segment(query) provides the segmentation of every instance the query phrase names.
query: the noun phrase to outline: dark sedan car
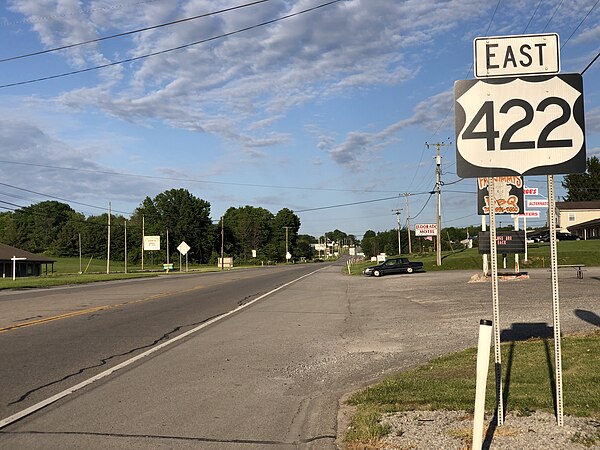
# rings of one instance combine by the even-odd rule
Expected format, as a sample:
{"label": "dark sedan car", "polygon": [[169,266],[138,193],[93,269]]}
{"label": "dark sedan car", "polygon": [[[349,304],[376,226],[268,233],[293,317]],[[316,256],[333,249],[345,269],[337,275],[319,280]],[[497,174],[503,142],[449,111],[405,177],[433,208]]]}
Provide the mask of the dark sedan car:
{"label": "dark sedan car", "polygon": [[399,273],[411,273],[423,269],[423,262],[412,262],[403,257],[397,257],[388,259],[382,263],[374,266],[367,267],[363,272],[364,275],[378,277],[383,275]]}

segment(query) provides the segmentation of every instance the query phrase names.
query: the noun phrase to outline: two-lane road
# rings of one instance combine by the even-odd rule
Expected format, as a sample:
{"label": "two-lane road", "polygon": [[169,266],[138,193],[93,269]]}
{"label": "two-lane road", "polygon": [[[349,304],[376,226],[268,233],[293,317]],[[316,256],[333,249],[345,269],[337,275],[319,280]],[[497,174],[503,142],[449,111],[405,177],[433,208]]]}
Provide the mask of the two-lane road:
{"label": "two-lane road", "polygon": [[58,392],[213,318],[228,312],[281,285],[318,269],[319,265],[297,265],[290,266],[155,278],[30,291],[4,292],[0,294],[0,367],[0,418],[8,416]]}

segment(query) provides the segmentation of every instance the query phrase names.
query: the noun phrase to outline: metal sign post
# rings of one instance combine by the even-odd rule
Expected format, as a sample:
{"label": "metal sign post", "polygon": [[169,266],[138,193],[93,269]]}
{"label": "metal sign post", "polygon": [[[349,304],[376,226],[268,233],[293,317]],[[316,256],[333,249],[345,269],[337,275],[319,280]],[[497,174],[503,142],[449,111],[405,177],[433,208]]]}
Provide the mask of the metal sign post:
{"label": "metal sign post", "polygon": [[[502,376],[501,359],[500,334],[499,304],[498,285],[497,249],[496,232],[496,219],[495,208],[492,207],[489,214],[490,218],[490,249],[491,271],[493,315],[494,352],[495,358],[496,396],[496,418],[498,426],[502,426],[504,422],[503,401]],[[489,189],[490,203],[494,205],[495,201],[494,178],[489,176]]]}
{"label": "metal sign post", "polygon": [[549,174],[547,178],[549,203],[548,210],[548,218],[550,229],[551,265],[551,276],[553,299],[553,318],[554,346],[556,397],[556,410],[557,422],[559,426],[563,426],[563,402],[562,379],[562,365],[561,344],[560,319],[557,256],[556,222],[554,183],[554,176]]}

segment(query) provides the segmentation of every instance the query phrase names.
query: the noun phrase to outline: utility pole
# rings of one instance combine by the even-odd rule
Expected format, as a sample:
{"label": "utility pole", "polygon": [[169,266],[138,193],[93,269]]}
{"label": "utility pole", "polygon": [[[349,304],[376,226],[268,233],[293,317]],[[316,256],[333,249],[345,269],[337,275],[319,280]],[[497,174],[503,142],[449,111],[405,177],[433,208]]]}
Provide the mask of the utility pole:
{"label": "utility pole", "polygon": [[124,223],[124,271],[126,275],[128,273],[127,266],[127,221],[125,218]]}
{"label": "utility pole", "polygon": [[412,255],[411,238],[411,228],[409,210],[409,201],[408,199],[410,194],[409,193],[405,193],[406,205],[407,229],[408,233],[408,253]]}
{"label": "utility pole", "polygon": [[108,215],[108,225],[107,246],[107,272],[105,273],[109,274],[110,272],[110,251],[111,231],[111,202],[109,202]]}
{"label": "utility pole", "polygon": [[285,253],[286,262],[288,262],[290,258],[287,256],[291,255],[289,253],[288,240],[288,230],[292,227],[286,226],[282,227],[285,229],[286,233],[286,255]]}
{"label": "utility pole", "polygon": [[396,213],[397,219],[397,223],[398,243],[398,253],[400,256],[402,252],[401,249],[401,230],[400,213],[402,209],[394,209],[396,210],[391,210]]}
{"label": "utility pole", "polygon": [[222,216],[221,221],[221,270],[225,269],[224,268],[224,216]]}
{"label": "utility pole", "polygon": [[144,249],[145,227],[145,219],[143,215],[142,217],[142,240],[141,265],[141,269],[143,272],[144,268]]}
{"label": "utility pole", "polygon": [[[436,240],[437,256],[437,266],[442,266],[441,251],[441,159],[440,150],[442,146],[449,146],[451,143],[445,143],[441,143],[431,144],[437,148],[436,161],[436,188],[435,190],[437,194],[437,236]],[[430,144],[426,143],[426,144],[429,149]]]}

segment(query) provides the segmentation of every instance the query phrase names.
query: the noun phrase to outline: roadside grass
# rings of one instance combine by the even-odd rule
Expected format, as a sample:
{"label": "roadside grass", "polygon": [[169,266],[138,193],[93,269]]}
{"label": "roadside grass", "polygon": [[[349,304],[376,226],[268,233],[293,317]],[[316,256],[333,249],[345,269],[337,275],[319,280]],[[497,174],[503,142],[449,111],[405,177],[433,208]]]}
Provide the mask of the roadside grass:
{"label": "roadside grass", "polygon": [[[43,264],[42,268],[43,274],[38,277],[20,277],[13,281],[11,274],[5,274],[5,278],[0,278],[0,290],[11,289],[45,288],[54,286],[76,284],[80,284],[138,278],[155,277],[161,275],[168,275],[161,264],[153,264],[151,260],[145,261],[143,272],[140,265],[128,265],[126,274],[123,261],[110,261],[110,274],[106,273],[107,267],[106,260],[90,258],[85,259],[81,261],[81,271],[84,273],[80,273],[80,262],[78,257],[67,258],[55,257],[54,273],[51,272],[51,267],[49,264],[47,275]],[[188,264],[189,273],[219,271],[218,267],[211,265]],[[184,272],[179,272],[178,261],[174,264],[175,270],[169,272],[170,275],[175,274],[185,273],[185,262],[182,268]]]}
{"label": "roadside grass", "polygon": [[[442,252],[442,266],[436,266],[436,253],[413,253],[412,255],[402,254],[411,260],[424,262],[424,271],[453,270],[482,270],[482,256],[478,252],[478,248],[468,249],[463,248]],[[592,267],[600,266],[600,240],[589,240],[585,241],[558,241],[557,248],[558,264],[581,264]],[[550,268],[550,243],[537,243],[528,245],[528,261],[523,261],[523,255],[520,255],[520,270],[525,271],[532,268]],[[369,261],[355,264],[350,268],[353,275],[361,274],[364,268],[376,264]],[[514,255],[507,255],[507,270],[514,271]],[[503,267],[502,255],[498,255],[498,267]]]}
{"label": "roadside grass", "polygon": [[[381,423],[384,414],[413,410],[463,410],[472,413],[474,408],[477,349],[469,349],[464,351],[439,358],[416,368],[393,375],[376,384],[354,394],[347,401],[355,410],[344,439],[350,448],[366,448],[389,433],[391,428]],[[538,411],[554,413],[554,396],[553,339],[531,339],[526,341],[507,342],[502,344],[503,382],[505,401],[505,411],[525,415]],[[600,347],[600,330],[590,333],[565,336],[561,339],[563,378],[564,414],[600,419],[600,359],[597,352]],[[492,352],[486,392],[486,409],[491,415],[495,408],[495,384],[494,361]],[[600,443],[600,432],[595,442]]]}

